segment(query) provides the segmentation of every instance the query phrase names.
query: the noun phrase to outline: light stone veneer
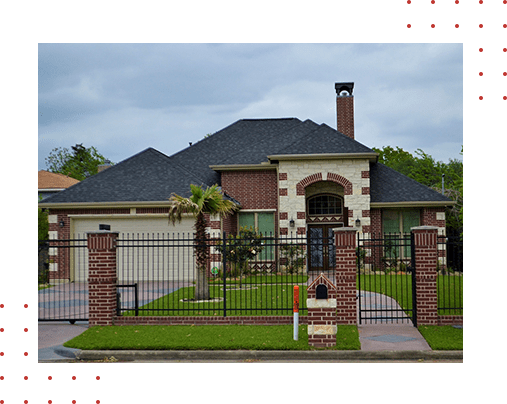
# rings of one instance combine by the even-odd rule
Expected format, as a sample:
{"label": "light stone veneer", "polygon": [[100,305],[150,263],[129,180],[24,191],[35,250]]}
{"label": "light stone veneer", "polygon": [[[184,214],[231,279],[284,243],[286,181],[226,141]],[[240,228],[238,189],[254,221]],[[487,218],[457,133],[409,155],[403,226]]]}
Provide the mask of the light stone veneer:
{"label": "light stone veneer", "polygon": [[337,334],[337,326],[335,325],[308,325],[308,335],[333,335]]}
{"label": "light stone veneer", "polygon": [[361,225],[371,225],[370,217],[362,217],[362,210],[370,210],[370,195],[362,195],[362,188],[366,187],[370,187],[370,178],[362,178],[362,171],[369,171],[369,159],[336,159],[322,160],[316,159],[310,160],[279,161],[279,173],[287,173],[287,180],[283,180],[279,181],[279,188],[287,188],[288,192],[287,196],[279,196],[279,206],[280,212],[288,212],[288,220],[280,220],[280,227],[289,227],[289,222],[291,219],[295,220],[295,227],[306,227],[306,219],[297,219],[297,212],[306,212],[306,199],[304,195],[297,195],[297,185],[300,181],[313,174],[322,174],[322,181],[327,181],[327,177],[328,173],[332,173],[337,174],[345,178],[352,183],[352,195],[344,195],[344,204],[349,210],[353,210],[353,216],[350,220],[361,219]]}
{"label": "light stone veneer", "polygon": [[307,308],[336,308],[337,306],[337,299],[307,299]]}

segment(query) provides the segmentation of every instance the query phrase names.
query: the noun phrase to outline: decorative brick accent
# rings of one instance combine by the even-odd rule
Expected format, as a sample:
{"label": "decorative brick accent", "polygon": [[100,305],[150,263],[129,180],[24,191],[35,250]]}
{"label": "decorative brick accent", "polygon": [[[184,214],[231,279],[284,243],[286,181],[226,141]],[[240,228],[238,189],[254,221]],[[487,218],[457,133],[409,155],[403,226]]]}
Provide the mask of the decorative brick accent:
{"label": "decorative brick accent", "polygon": [[356,292],[356,229],[350,228],[337,228],[335,232],[336,260],[335,284],[337,291],[337,324],[357,324]]}
{"label": "decorative brick accent", "polygon": [[362,195],[369,195],[370,193],[370,187],[362,187]]}
{"label": "decorative brick accent", "polygon": [[306,213],[304,212],[297,212],[297,219],[306,219]]}
{"label": "decorative brick accent", "polygon": [[287,180],[288,178],[288,174],[286,173],[279,173],[279,181]]}
{"label": "decorative brick accent", "polygon": [[286,188],[280,188],[279,191],[279,195],[282,196],[287,196],[288,194],[288,189]]}
{"label": "decorative brick accent", "polygon": [[370,217],[370,210],[362,210],[362,217]]}
{"label": "decorative brick accent", "polygon": [[416,313],[417,325],[438,325],[437,296],[437,262],[438,258],[437,243],[438,228],[430,226],[419,226],[411,229],[414,235],[416,291],[416,300],[417,304]]}
{"label": "decorative brick accent", "polygon": [[323,179],[322,173],[317,173],[309,176],[300,181],[296,186],[297,195],[305,195],[305,193],[304,189],[308,186],[314,183],[322,181]]}
{"label": "decorative brick accent", "polygon": [[344,177],[338,174],[334,173],[329,173],[328,171],[327,176],[327,180],[335,182],[343,186],[344,188],[344,195],[352,195],[353,193],[353,187],[351,182]]}
{"label": "decorative brick accent", "polygon": [[300,235],[305,235],[306,233],[306,227],[297,227],[297,234]]}
{"label": "decorative brick accent", "polygon": [[112,232],[88,233],[88,258],[89,300],[89,325],[112,325],[114,316],[116,315],[117,268],[116,267],[116,241],[119,233]]}
{"label": "decorative brick accent", "polygon": [[370,172],[368,171],[361,171],[361,178],[370,178]]}
{"label": "decorative brick accent", "polygon": [[288,220],[288,212],[280,212],[280,220]]}
{"label": "decorative brick accent", "polygon": [[288,235],[288,228],[284,227],[281,227],[280,230],[280,235]]}

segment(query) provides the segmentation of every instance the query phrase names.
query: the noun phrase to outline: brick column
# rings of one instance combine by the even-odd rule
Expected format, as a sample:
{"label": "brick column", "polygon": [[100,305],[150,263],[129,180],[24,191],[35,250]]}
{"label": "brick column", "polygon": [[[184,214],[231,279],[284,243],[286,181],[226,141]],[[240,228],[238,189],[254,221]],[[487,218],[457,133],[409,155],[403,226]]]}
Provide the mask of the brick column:
{"label": "brick column", "polygon": [[357,309],[356,298],[357,294],[356,287],[356,233],[357,229],[344,227],[334,229],[336,252],[335,284],[337,291],[337,324],[357,324]]}
{"label": "brick column", "polygon": [[416,291],[415,289],[416,309],[416,317],[417,325],[437,325],[438,321],[437,302],[437,263],[438,257],[437,244],[438,228],[430,226],[413,227],[411,230],[414,235]]}
{"label": "brick column", "polygon": [[88,233],[88,259],[89,301],[89,326],[102,325],[113,325],[113,318],[116,314],[117,273],[116,262],[116,240],[119,233],[111,232],[96,232],[92,233]]}

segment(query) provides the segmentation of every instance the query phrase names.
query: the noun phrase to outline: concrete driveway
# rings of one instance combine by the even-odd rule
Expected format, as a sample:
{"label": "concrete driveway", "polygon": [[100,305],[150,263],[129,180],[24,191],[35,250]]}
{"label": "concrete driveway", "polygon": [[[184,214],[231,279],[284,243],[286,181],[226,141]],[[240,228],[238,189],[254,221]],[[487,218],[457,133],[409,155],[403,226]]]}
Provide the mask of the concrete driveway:
{"label": "concrete driveway", "polygon": [[38,327],[38,361],[75,359],[74,351],[75,352],[79,351],[77,350],[63,347],[63,343],[83,333],[88,327],[88,322],[77,322],[72,325],[67,322],[39,322]]}

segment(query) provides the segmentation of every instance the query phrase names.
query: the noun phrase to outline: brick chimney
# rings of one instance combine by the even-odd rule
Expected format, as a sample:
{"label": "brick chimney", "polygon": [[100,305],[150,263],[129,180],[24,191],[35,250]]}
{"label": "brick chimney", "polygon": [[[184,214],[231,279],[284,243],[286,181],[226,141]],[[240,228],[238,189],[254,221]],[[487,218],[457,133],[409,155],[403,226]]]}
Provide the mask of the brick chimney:
{"label": "brick chimney", "polygon": [[349,82],[347,83],[335,83],[335,87],[337,95],[336,99],[337,113],[337,130],[354,140],[354,101],[353,92],[354,82]]}

